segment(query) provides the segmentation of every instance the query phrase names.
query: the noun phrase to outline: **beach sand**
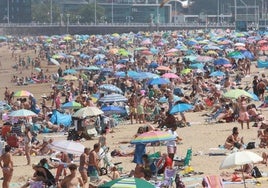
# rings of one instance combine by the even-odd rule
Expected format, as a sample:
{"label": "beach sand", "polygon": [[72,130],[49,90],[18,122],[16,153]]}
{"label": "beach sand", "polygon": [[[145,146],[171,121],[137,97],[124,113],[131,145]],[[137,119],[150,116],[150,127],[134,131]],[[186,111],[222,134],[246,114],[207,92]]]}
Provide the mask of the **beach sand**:
{"label": "beach sand", "polygon": [[[218,170],[221,163],[226,156],[209,156],[208,154],[211,148],[218,148],[218,145],[223,145],[227,136],[231,134],[231,131],[234,126],[238,126],[240,130],[240,136],[243,136],[245,143],[252,142],[258,142],[257,137],[257,132],[258,128],[252,127],[253,123],[250,123],[250,129],[245,129],[241,130],[238,122],[217,124],[213,123],[209,124],[205,122],[205,117],[200,116],[207,111],[193,113],[193,112],[186,113],[186,118],[191,124],[191,126],[177,129],[177,132],[183,140],[178,146],[178,150],[177,155],[181,157],[185,157],[188,148],[192,148],[193,157],[190,163],[195,172],[202,172],[205,174],[199,175],[192,175],[189,177],[183,179],[186,185],[192,185],[197,183],[201,184],[202,178],[206,175],[219,175],[223,172],[234,172],[234,169]],[[26,90],[30,91],[40,102],[41,94],[47,94],[50,92],[52,83],[40,84],[33,84],[25,86],[16,86],[15,83],[11,83],[11,79],[14,74],[28,76],[30,75],[31,70],[23,71],[23,73],[16,72],[11,66],[14,65],[14,59],[11,58],[11,51],[5,46],[0,48],[0,60],[2,64],[0,71],[0,96],[3,100],[4,87],[8,87],[11,91]],[[140,125],[136,124],[130,125],[128,121],[123,123],[114,128],[114,133],[109,133],[107,136],[108,145],[110,150],[123,148],[129,151],[133,150],[135,147],[127,147],[131,144],[127,143],[132,139]],[[26,166],[26,158],[23,156],[14,156],[14,173],[11,187],[19,187],[19,185],[25,183],[27,179],[33,175],[33,171],[31,166]],[[122,162],[123,172],[129,172],[130,170],[134,169],[135,165],[132,161],[132,157],[115,157],[112,162]],[[248,183],[248,187],[268,187],[268,177],[260,178],[261,185],[258,186],[252,183]],[[160,146],[158,147],[147,147],[147,152],[152,153],[156,151],[166,152],[166,146]],[[97,142],[98,138],[92,138],[94,139],[82,142],[86,146],[92,148],[93,144]],[[58,68],[54,66],[47,66],[46,62],[43,62],[41,66],[45,69],[49,68],[50,74]],[[64,137],[60,137],[55,134],[51,134],[47,135],[39,135],[40,140],[45,136],[50,136],[56,139],[61,139]],[[32,156],[32,163],[36,163],[42,158],[48,156]],[[268,172],[267,167],[263,164],[256,164],[262,172]],[[17,55],[22,54],[20,55],[26,58],[28,54],[33,57],[33,51],[29,51],[26,53],[17,52]],[[265,149],[255,148],[257,149],[250,150],[260,155]],[[243,187],[243,184],[231,184],[224,187]],[[252,76],[245,79],[250,86],[253,76]],[[262,113],[267,117],[267,111],[263,109]],[[253,71],[256,75],[259,70],[254,68]],[[55,169],[51,171],[55,174]]]}

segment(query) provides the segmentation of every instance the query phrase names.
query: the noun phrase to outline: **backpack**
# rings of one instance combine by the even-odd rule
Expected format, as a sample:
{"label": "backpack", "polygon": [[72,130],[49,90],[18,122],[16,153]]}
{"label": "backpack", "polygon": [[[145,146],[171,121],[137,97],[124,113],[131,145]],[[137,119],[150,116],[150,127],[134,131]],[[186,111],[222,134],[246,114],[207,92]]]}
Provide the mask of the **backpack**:
{"label": "backpack", "polygon": [[176,174],[175,180],[176,186],[176,188],[185,188],[186,186],[185,185],[182,181],[179,174]]}
{"label": "backpack", "polygon": [[253,167],[251,175],[256,178],[262,177],[262,175],[259,169],[257,168],[259,167],[254,166],[256,167]]}

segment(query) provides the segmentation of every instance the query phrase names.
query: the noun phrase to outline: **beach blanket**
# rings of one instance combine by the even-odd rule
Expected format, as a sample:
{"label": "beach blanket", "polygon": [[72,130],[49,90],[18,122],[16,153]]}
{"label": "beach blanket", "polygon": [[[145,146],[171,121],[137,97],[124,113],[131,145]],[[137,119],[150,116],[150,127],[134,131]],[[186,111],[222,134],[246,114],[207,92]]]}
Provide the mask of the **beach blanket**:
{"label": "beach blanket", "polygon": [[268,68],[268,61],[264,61],[258,60],[257,63],[257,67],[260,68]]}
{"label": "beach blanket", "polygon": [[209,175],[211,176],[206,176],[203,181],[203,183],[202,181],[203,187],[210,188],[223,188],[223,183],[221,177],[216,175]]}
{"label": "beach blanket", "polygon": [[71,115],[60,113],[59,111],[55,110],[54,110],[50,119],[51,123],[55,124],[59,124],[57,125],[61,124],[65,126],[65,127],[69,127],[71,125],[72,119]]}

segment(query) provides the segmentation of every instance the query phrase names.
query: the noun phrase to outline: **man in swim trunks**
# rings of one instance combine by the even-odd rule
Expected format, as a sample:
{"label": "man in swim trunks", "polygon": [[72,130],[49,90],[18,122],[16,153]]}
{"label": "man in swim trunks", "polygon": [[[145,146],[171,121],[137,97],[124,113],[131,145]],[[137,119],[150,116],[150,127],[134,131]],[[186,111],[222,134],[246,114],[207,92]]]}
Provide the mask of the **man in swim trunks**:
{"label": "man in swim trunks", "polygon": [[84,184],[86,184],[88,180],[87,171],[88,166],[89,154],[90,150],[89,148],[85,148],[84,151],[83,155],[82,153],[80,157],[80,162],[79,171],[81,175],[82,181],[83,179]]}
{"label": "man in swim trunks", "polygon": [[1,155],[0,160],[0,167],[2,168],[3,176],[2,188],[9,188],[9,185],[11,181],[13,173],[13,165],[12,154],[9,152],[11,151],[11,147],[8,145],[6,145],[4,151],[5,151],[4,154]]}
{"label": "man in swim trunks", "polygon": [[90,178],[90,181],[94,181],[99,180],[99,175],[98,177],[99,171],[99,160],[98,153],[100,149],[100,144],[96,143],[95,145],[94,143],[94,147],[92,151],[90,151],[89,155],[88,170],[88,174]]}

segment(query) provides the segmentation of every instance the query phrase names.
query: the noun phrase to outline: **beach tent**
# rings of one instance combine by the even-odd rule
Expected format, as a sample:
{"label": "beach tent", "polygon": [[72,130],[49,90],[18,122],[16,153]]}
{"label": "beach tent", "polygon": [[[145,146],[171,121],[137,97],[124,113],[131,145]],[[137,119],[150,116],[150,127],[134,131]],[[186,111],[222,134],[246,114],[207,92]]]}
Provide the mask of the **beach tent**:
{"label": "beach tent", "polygon": [[55,110],[52,113],[52,115],[50,119],[51,123],[55,124],[59,124],[57,125],[61,124],[65,126],[65,127],[69,127],[71,125],[72,119],[71,115],[60,113],[59,111]]}

